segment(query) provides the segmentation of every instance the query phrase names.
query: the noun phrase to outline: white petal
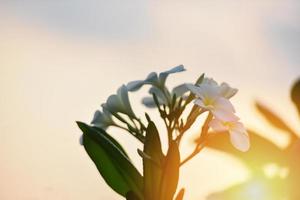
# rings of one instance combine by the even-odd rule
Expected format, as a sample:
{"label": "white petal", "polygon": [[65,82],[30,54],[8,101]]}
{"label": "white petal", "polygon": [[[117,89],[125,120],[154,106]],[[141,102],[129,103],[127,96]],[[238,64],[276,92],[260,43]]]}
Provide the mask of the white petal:
{"label": "white petal", "polygon": [[111,117],[113,115],[108,111],[106,106],[104,105],[106,104],[102,104],[103,115],[107,118],[109,118],[111,121]]}
{"label": "white petal", "polygon": [[250,146],[249,137],[247,133],[248,132],[240,132],[234,131],[230,131],[230,138],[231,142],[235,148],[243,152],[245,152],[249,150]]}
{"label": "white petal", "polygon": [[180,66],[177,66],[169,70],[163,72],[160,74],[169,74],[181,72],[186,70],[185,69],[183,65],[178,65]]}
{"label": "white petal", "polygon": [[222,121],[230,121],[230,122],[234,121],[238,121],[240,119],[235,115],[234,114],[234,113],[226,111],[227,110],[219,109],[213,109],[212,112],[214,116],[218,119]]}
{"label": "white petal", "polygon": [[118,96],[121,101],[123,108],[123,110],[126,112],[123,114],[128,114],[130,116],[135,117],[135,115],[131,107],[128,95],[128,91],[126,86],[124,85],[123,85],[118,89],[117,94]]}
{"label": "white petal", "polygon": [[143,85],[148,84],[155,85],[159,84],[157,74],[155,72],[151,72],[146,78],[145,80],[141,80],[133,81],[129,82],[126,86],[129,92],[130,91],[135,91],[141,88]]}
{"label": "white petal", "polygon": [[152,97],[145,97],[142,99],[142,103],[147,107],[151,108],[155,108],[156,106],[156,105]]}
{"label": "white petal", "polygon": [[147,77],[145,80],[145,83],[150,84],[154,84],[158,83],[158,78],[156,73],[155,72],[151,72]]}
{"label": "white petal", "polygon": [[242,132],[246,132],[246,128],[244,126],[241,122],[234,122],[234,125],[232,129],[234,131]]}
{"label": "white petal", "polygon": [[207,84],[211,85],[218,86],[218,83],[212,78],[205,77],[202,82],[202,84]]}
{"label": "white petal", "polygon": [[103,124],[106,124],[106,118],[105,118],[103,113],[101,111],[97,110],[94,115],[93,120],[92,119],[91,124],[95,125],[96,126],[103,126]]}
{"label": "white petal", "polygon": [[175,67],[170,70],[165,71],[160,73],[159,76],[159,80],[160,84],[164,85],[167,78],[169,74],[177,73],[180,72],[185,71],[184,66],[182,65],[178,65],[180,66]]}
{"label": "white petal", "polygon": [[114,124],[114,123],[111,117],[111,113],[109,113],[109,111],[103,107],[103,112],[102,112],[98,110],[95,112],[92,122],[91,120],[91,124],[97,127],[99,127],[105,129],[110,125]]}
{"label": "white petal", "polygon": [[145,83],[145,82],[141,80],[136,80],[138,81],[132,81],[127,84],[127,86],[126,86],[129,91],[135,91],[141,88]]}
{"label": "white petal", "polygon": [[185,84],[188,89],[194,94],[198,97],[203,98],[202,93],[202,89],[201,91],[199,87],[192,84]]}
{"label": "white petal", "polygon": [[220,90],[218,86],[206,84],[200,84],[199,87],[198,91],[199,93],[199,97],[203,98],[204,99],[216,99],[220,97]]}
{"label": "white petal", "polygon": [[161,91],[163,90],[161,90],[156,87],[151,87],[149,90],[149,94],[155,94],[161,104],[162,103],[167,104],[167,101],[165,96],[163,92]]}
{"label": "white petal", "polygon": [[229,112],[233,112],[234,114],[235,110],[233,106],[229,100],[225,98],[221,97],[216,100],[214,105],[215,109],[219,109],[224,110]]}
{"label": "white petal", "polygon": [[176,94],[177,97],[180,97],[184,94],[189,91],[189,90],[186,85],[187,84],[183,84],[179,85],[174,88],[173,87],[172,94]]}
{"label": "white petal", "polygon": [[229,99],[230,98],[235,95],[238,91],[237,89],[233,88],[232,88],[226,83],[222,83],[220,86],[221,95],[225,98]]}
{"label": "white petal", "polygon": [[123,85],[118,89],[117,94],[123,105],[126,108],[130,107],[129,97],[128,96],[128,92],[127,88]]}
{"label": "white petal", "polygon": [[214,131],[219,132],[227,131],[228,129],[227,127],[223,125],[223,124],[220,120],[213,118],[215,119],[212,119],[210,123],[209,124],[209,125]]}
{"label": "white petal", "polygon": [[121,112],[125,112],[125,110],[123,108],[122,103],[117,95],[110,95],[107,100],[106,103],[107,109],[112,113]]}
{"label": "white petal", "polygon": [[94,114],[93,121],[92,119],[91,124],[94,124],[100,122],[102,117],[100,116],[102,115],[101,111],[97,110]]}

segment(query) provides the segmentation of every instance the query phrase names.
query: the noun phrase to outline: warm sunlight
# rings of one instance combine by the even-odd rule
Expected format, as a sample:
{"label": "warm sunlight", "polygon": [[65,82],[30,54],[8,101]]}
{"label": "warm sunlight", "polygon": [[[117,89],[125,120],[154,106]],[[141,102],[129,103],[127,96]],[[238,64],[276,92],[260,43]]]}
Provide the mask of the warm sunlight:
{"label": "warm sunlight", "polygon": [[[290,174],[297,175],[297,161],[288,166],[286,157],[288,150],[293,149],[290,145],[300,134],[299,116],[290,96],[291,89],[296,80],[300,77],[299,58],[300,41],[298,37],[300,29],[299,22],[300,3],[294,0],[237,2],[209,1],[180,2],[176,1],[152,2],[129,2],[62,1],[58,2],[48,1],[38,2],[31,0],[25,4],[19,1],[7,1],[0,6],[0,89],[2,93],[0,100],[0,121],[2,144],[0,148],[0,199],[10,200],[19,199],[29,200],[36,199],[73,199],[123,199],[107,186],[94,165],[79,142],[81,132],[76,125],[75,121],[91,122],[95,110],[100,108],[101,104],[123,84],[144,78],[151,72],[163,72],[183,63],[187,71],[168,77],[167,86],[171,88],[181,83],[194,82],[203,72],[208,77],[212,77],[220,82],[226,82],[239,91],[231,100],[239,117],[250,133],[250,150],[244,154],[235,152],[226,133],[216,142],[207,143],[212,148],[204,148],[201,153],[180,169],[179,189],[185,187],[184,199],[190,200],[237,199],[269,199],[275,196],[284,195],[277,190],[282,187],[285,193],[290,187],[282,183]],[[142,171],[142,160],[136,151],[143,146],[123,131],[111,128],[112,135],[124,146],[137,169]],[[159,130],[166,131],[157,111],[144,107],[139,100],[147,94],[147,89],[143,88],[138,92],[128,94],[135,112],[143,116],[146,111],[151,114]],[[183,159],[192,152],[205,117],[199,119],[185,136],[181,148]],[[284,120],[288,128],[277,121],[272,124],[266,117],[269,110]],[[167,138],[163,136],[161,142],[166,142]],[[296,185],[297,181],[291,180],[292,185]],[[166,153],[166,145],[162,149]]]}

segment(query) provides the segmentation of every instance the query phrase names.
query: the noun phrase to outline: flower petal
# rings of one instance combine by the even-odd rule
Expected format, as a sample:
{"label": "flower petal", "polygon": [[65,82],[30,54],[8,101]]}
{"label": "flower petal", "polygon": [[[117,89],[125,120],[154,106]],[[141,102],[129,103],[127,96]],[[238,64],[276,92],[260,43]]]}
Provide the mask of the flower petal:
{"label": "flower petal", "polygon": [[133,91],[131,92],[139,90],[143,85],[147,84],[154,85],[158,85],[159,83],[157,75],[155,72],[151,72],[147,77],[145,80],[138,80],[129,82],[126,86],[128,90],[129,91]]}
{"label": "flower petal", "polygon": [[121,101],[124,113],[125,114],[127,114],[132,117],[135,117],[135,115],[131,107],[128,95],[128,91],[126,86],[124,85],[123,85],[118,89],[117,94]]}
{"label": "flower petal", "polygon": [[218,83],[212,78],[205,77],[202,82],[201,84],[208,84],[209,85],[218,86]]}
{"label": "flower petal", "polygon": [[235,110],[233,106],[229,100],[225,98],[221,97],[219,98],[217,98],[214,105],[215,109],[219,109],[224,110],[228,112],[233,112],[234,114]]}
{"label": "flower petal", "polygon": [[156,105],[152,97],[144,97],[142,100],[142,102],[146,107],[151,108],[155,108],[156,106]]}
{"label": "flower petal", "polygon": [[159,73],[162,74],[169,74],[181,72],[185,71],[185,69],[183,65],[178,65],[180,66],[173,67],[172,69]]}
{"label": "flower petal", "polygon": [[220,91],[219,87],[215,85],[211,85],[203,83],[204,84],[200,84],[199,87],[198,92],[199,90],[199,97],[203,98],[204,99],[212,99],[214,100],[220,97]]}
{"label": "flower petal", "polygon": [[167,104],[167,101],[165,96],[163,92],[161,91],[163,90],[161,90],[156,87],[151,87],[149,90],[149,94],[155,94],[159,101],[160,102],[166,104]]}
{"label": "flower petal", "polygon": [[105,109],[103,107],[103,112],[102,112],[98,110],[95,112],[92,122],[91,120],[91,124],[97,127],[105,129],[109,126],[114,124],[114,123],[111,117],[111,113]]}
{"label": "flower petal", "polygon": [[99,125],[103,123],[104,120],[103,115],[101,111],[97,110],[94,114],[93,121],[92,119],[91,124],[95,125]]}
{"label": "flower petal", "polygon": [[144,84],[155,84],[153,85],[158,84],[158,78],[157,73],[153,72],[151,72],[147,77],[144,82],[146,83]]}
{"label": "flower petal", "polygon": [[243,123],[239,122],[234,122],[234,125],[232,129],[234,131],[242,132],[246,132],[246,128],[244,127]]}
{"label": "flower petal", "polygon": [[159,74],[159,78],[160,84],[164,85],[167,77],[168,77],[169,74],[177,73],[180,72],[185,71],[185,70],[183,65],[178,65],[180,66],[177,66],[169,70],[162,72]]}
{"label": "flower petal", "polygon": [[123,107],[122,103],[118,96],[114,94],[115,95],[110,95],[107,100],[106,103],[106,107],[111,113],[122,112],[122,113],[126,111],[123,108]]}
{"label": "flower petal", "polygon": [[211,120],[209,124],[209,125],[213,130],[217,132],[221,132],[228,131],[228,128],[225,126],[223,125],[225,124],[221,123],[223,122],[215,118]]}
{"label": "flower petal", "polygon": [[199,87],[194,85],[195,84],[188,84],[186,83],[185,85],[188,89],[189,90],[195,95],[198,97],[203,98],[202,93],[202,89],[201,91]]}
{"label": "flower petal", "polygon": [[102,105],[103,115],[108,119],[112,121],[112,117],[111,119],[112,114],[108,111],[107,107],[103,104]]}
{"label": "flower petal", "polygon": [[180,97],[184,94],[189,91],[189,90],[186,85],[187,84],[183,84],[179,85],[174,88],[173,87],[172,94],[176,94],[177,97]]}
{"label": "flower petal", "polygon": [[136,91],[142,87],[145,83],[145,82],[141,80],[136,80],[138,81],[133,81],[129,82],[126,86],[129,91]]}
{"label": "flower petal", "polygon": [[230,121],[230,122],[234,121],[238,121],[239,119],[239,117],[238,117],[231,112],[229,112],[223,109],[214,109],[212,110],[211,110],[214,116],[218,119],[222,121]]}
{"label": "flower petal", "polygon": [[247,132],[230,131],[230,138],[231,142],[235,148],[243,152],[245,152],[249,150],[250,146],[249,136],[248,136]]}
{"label": "flower petal", "polygon": [[220,86],[221,95],[225,98],[229,99],[233,96],[238,92],[238,89],[234,88],[232,88],[228,85],[230,84],[224,83],[223,82]]}

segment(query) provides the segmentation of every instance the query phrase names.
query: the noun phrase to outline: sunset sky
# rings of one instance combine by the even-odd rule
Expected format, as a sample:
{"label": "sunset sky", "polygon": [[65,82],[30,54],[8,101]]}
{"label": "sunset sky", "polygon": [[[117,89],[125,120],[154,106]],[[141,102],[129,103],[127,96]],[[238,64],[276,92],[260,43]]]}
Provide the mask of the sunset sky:
{"label": "sunset sky", "polygon": [[[168,83],[171,87],[184,82],[194,82],[202,72],[220,82],[224,81],[239,89],[239,93],[234,97],[233,102],[240,117],[247,126],[258,131],[270,133],[264,135],[283,148],[289,141],[280,132],[267,125],[265,120],[254,109],[254,101],[259,100],[283,117],[296,131],[300,132],[300,127],[297,123],[297,113],[290,100],[289,91],[292,84],[300,75],[300,2],[296,0],[268,0],[236,1],[232,0],[196,1],[128,1],[114,0],[108,1],[52,0],[36,1],[0,0],[0,134],[1,138],[0,153],[0,199],[11,200],[42,200],[121,199],[104,182],[83,148],[79,143],[80,132],[74,121],[90,122],[94,112],[119,86],[132,80],[141,79],[153,71],[160,72],[181,64],[185,66],[186,72],[170,76]],[[247,169],[237,160],[218,152],[205,149],[199,156],[182,168],[180,185],[187,188],[185,199],[194,199],[201,200],[211,192],[221,190],[232,184],[247,179]],[[134,139],[120,131],[112,129],[113,134],[127,148],[136,165],[141,169],[141,161],[135,150],[141,145]],[[140,104],[140,98],[147,94],[144,88],[140,93],[130,95],[134,109],[141,115],[147,110]],[[186,142],[182,150],[185,155],[193,149],[191,140],[202,124],[198,123],[185,138]],[[155,115],[156,111],[149,111]]]}

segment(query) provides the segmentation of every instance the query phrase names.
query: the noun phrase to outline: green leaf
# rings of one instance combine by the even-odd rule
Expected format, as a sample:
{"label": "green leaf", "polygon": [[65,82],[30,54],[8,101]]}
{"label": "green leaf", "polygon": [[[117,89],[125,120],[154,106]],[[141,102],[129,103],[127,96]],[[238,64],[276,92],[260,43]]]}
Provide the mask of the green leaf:
{"label": "green leaf", "polygon": [[[257,171],[261,171],[262,167],[269,163],[277,163],[281,165],[286,165],[286,157],[285,152],[271,141],[259,135],[263,135],[263,133],[257,133],[251,130],[247,130],[251,143],[251,148],[246,152],[241,152],[234,148],[231,144],[229,140],[228,133],[224,132],[220,133],[221,132],[215,133],[210,133],[210,136],[206,140],[206,147],[212,148],[216,150],[222,151],[231,155],[235,157],[245,163],[252,172]],[[195,142],[197,143],[199,141],[199,137]]]}
{"label": "green leaf", "polygon": [[163,167],[162,179],[160,185],[160,200],[172,200],[174,195],[176,191],[177,186],[179,177],[180,157],[178,146],[176,142],[172,141],[167,154],[164,162]]}
{"label": "green leaf", "polygon": [[197,85],[201,84],[204,79],[205,75],[204,73],[197,79],[196,84]]}
{"label": "green leaf", "polygon": [[256,107],[261,114],[267,119],[269,123],[273,125],[275,127],[281,130],[285,131],[290,134],[290,135],[293,139],[298,138],[297,134],[277,115],[271,110],[262,104],[258,102],[255,103]]}
{"label": "green leaf", "polygon": [[83,144],[86,151],[95,164],[98,170],[108,185],[115,191],[121,195],[125,197],[128,192],[132,191],[142,199],[143,181],[142,177],[140,174],[124,153],[123,151],[118,148],[122,145],[119,145],[115,140],[111,140],[111,137],[107,137],[108,134],[102,129],[97,129],[86,124],[81,122],[76,122],[83,133]]}
{"label": "green leaf", "polygon": [[161,142],[160,140],[158,131],[155,125],[152,121],[150,121],[146,131],[146,137],[144,145],[144,151],[143,153],[148,156],[143,156],[143,160],[144,182],[144,194],[145,200],[149,200],[158,199],[159,197],[159,190],[160,192],[159,184],[161,180],[162,173],[162,169],[161,164],[164,156],[162,152],[161,146]]}
{"label": "green leaf", "polygon": [[298,110],[299,115],[300,113],[300,79],[299,79],[293,84],[291,92],[291,98],[293,102]]}
{"label": "green leaf", "polygon": [[129,191],[126,195],[126,200],[140,200],[140,199],[133,191]]}
{"label": "green leaf", "polygon": [[111,136],[103,129],[96,127],[92,127],[95,129],[100,133],[98,134],[103,134],[106,138],[107,136],[107,139],[115,145],[129,160],[129,157],[127,153],[121,145]]}
{"label": "green leaf", "polygon": [[183,187],[178,193],[175,199],[176,200],[183,200],[184,192],[185,194],[185,190]]}

